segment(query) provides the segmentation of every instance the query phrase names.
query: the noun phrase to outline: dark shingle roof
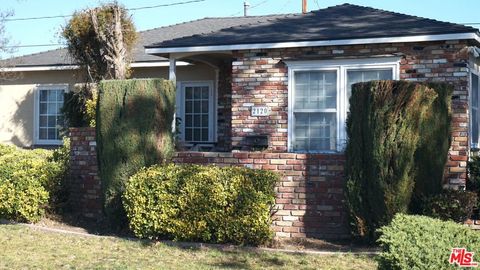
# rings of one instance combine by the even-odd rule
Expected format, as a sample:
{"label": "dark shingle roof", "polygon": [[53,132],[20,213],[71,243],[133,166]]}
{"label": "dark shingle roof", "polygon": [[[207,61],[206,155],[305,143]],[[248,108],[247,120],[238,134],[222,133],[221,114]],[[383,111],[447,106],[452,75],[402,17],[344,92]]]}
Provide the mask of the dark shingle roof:
{"label": "dark shingle roof", "polygon": [[[231,27],[244,24],[257,24],[268,20],[286,16],[284,15],[270,15],[268,16],[230,17],[222,18],[207,18],[153,29],[139,32],[139,40],[133,51],[134,58],[134,62],[166,61],[166,59],[161,57],[149,55],[145,53],[144,46],[157,42],[162,42],[167,40],[196,35],[201,35]],[[15,63],[15,67],[46,66],[54,66],[69,65],[74,64],[68,56],[67,50],[63,48],[13,58],[9,60]]]}
{"label": "dark shingle roof", "polygon": [[171,40],[159,40],[155,43],[146,47],[160,47],[164,48],[177,47],[205,46],[243,44],[266,43],[297,41],[313,41],[370,38],[411,36],[478,32],[478,29],[458,24],[444,22],[366,7],[348,4],[344,4],[314,11],[306,14],[293,14],[274,17],[256,22],[241,25],[237,25],[214,32],[203,34],[196,34],[188,37],[184,37]]}

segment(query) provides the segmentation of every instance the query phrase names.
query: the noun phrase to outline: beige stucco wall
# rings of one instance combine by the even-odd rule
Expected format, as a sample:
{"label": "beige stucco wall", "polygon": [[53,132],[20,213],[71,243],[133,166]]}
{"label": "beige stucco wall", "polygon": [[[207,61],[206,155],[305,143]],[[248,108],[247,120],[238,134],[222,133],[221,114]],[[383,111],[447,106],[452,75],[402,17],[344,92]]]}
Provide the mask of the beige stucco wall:
{"label": "beige stucco wall", "polygon": [[[19,78],[10,81],[0,82],[0,143],[4,143],[13,144],[22,147],[34,147],[34,112],[35,92],[38,86],[49,84],[68,84],[70,89],[73,89],[74,84],[83,82],[82,76],[76,71],[45,71],[23,72]],[[177,67],[177,81],[215,80],[215,70],[209,66],[201,64]],[[153,67],[151,68],[137,68],[133,70],[132,78],[168,78],[168,67]]]}

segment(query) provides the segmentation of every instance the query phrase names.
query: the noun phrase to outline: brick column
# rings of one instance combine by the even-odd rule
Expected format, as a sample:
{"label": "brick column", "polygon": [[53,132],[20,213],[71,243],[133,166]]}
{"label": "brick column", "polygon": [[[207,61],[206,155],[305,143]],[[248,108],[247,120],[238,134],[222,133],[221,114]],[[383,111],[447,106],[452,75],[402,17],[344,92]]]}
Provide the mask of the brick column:
{"label": "brick column", "polygon": [[97,162],[96,137],[95,128],[70,128],[69,132],[69,136],[71,140],[71,156],[69,189],[70,191],[70,202],[73,212],[81,214],[84,218],[97,219],[102,218],[102,202],[101,183],[99,175],[99,171]]}

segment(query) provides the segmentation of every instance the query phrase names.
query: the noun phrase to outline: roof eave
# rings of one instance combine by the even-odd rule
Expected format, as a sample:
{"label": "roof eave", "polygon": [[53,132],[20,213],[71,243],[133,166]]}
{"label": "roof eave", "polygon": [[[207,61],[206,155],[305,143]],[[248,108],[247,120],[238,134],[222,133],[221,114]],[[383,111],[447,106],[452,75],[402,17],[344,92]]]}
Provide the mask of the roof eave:
{"label": "roof eave", "polygon": [[480,44],[480,34],[477,32],[469,32],[465,33],[443,34],[391,37],[363,38],[355,39],[322,40],[314,41],[291,41],[287,42],[265,43],[240,44],[218,45],[196,46],[174,47],[155,47],[151,46],[145,47],[145,53],[154,55],[174,53],[201,52],[224,51],[258,49],[270,49],[281,48],[304,47],[327,46],[350,45],[368,44],[391,43],[416,42],[451,40],[474,40]]}
{"label": "roof eave", "polygon": [[[80,69],[80,65],[31,65],[29,66],[16,66],[0,68],[0,72],[22,72],[43,71],[57,71],[72,70],[76,70]],[[130,64],[130,67],[135,68],[144,68],[161,67],[165,67],[169,66],[169,61],[156,61],[154,62],[134,62]],[[188,66],[193,64],[183,61],[177,62],[177,66]]]}

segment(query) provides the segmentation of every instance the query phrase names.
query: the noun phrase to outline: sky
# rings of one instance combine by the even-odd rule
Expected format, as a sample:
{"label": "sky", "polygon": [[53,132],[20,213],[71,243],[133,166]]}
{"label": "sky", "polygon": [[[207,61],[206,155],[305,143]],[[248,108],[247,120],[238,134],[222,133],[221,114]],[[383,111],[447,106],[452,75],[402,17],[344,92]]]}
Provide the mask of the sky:
{"label": "sky", "polygon": [[[476,27],[480,27],[480,17],[477,6],[480,0],[458,0],[452,1],[438,0],[308,0],[308,10],[314,10],[340,4],[347,3],[366,6],[439,20],[460,23],[479,23]],[[203,0],[205,1],[173,6],[138,10],[130,12],[138,30],[145,30],[207,17],[243,16],[243,0]],[[66,24],[69,18],[50,18],[49,19],[12,21],[6,22],[5,29],[12,45],[18,46],[52,44],[64,44],[59,35],[62,26]],[[1,0],[1,11],[9,10],[14,13],[9,19],[64,15],[69,15],[76,11],[96,6],[107,1],[91,0]],[[301,12],[301,0],[249,0],[250,7],[249,15],[259,15]],[[117,0],[127,8],[136,8],[189,1],[190,0]],[[18,47],[14,53],[15,56],[34,53],[58,48],[62,45],[49,46]]]}

